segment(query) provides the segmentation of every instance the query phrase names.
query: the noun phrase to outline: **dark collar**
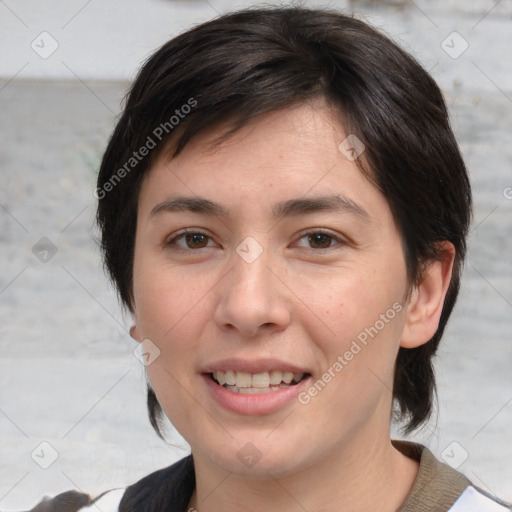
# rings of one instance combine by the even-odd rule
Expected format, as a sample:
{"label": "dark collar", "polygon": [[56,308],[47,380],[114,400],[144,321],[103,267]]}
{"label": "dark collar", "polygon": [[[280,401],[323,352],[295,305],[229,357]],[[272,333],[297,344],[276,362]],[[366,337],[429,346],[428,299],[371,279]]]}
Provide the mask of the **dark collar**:
{"label": "dark collar", "polygon": [[195,488],[195,477],[193,459],[191,455],[180,460],[171,466],[155,472],[147,476],[132,486],[128,487],[119,505],[119,512],[186,512],[191,497]]}

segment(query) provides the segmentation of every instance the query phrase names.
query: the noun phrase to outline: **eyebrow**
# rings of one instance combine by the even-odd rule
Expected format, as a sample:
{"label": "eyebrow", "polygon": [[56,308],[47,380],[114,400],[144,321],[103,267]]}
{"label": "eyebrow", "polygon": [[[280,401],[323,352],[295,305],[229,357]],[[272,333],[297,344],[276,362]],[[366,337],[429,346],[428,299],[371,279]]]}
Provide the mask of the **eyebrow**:
{"label": "eyebrow", "polygon": [[[370,220],[370,216],[364,208],[349,198],[339,194],[337,195],[290,199],[276,204],[272,209],[273,214],[276,218],[302,215],[321,211],[339,213],[351,213],[356,215],[367,221]],[[220,204],[205,198],[180,196],[169,198],[158,204],[150,211],[150,218],[164,212],[180,212],[184,211],[228,218],[232,216],[230,210]]]}

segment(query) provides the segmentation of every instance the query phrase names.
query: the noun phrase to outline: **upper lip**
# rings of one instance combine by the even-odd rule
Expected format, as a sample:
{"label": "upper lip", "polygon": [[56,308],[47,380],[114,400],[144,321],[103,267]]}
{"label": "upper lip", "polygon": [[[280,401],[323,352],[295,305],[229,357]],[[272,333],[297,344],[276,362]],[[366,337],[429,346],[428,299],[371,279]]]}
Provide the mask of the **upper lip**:
{"label": "upper lip", "polygon": [[278,359],[264,359],[252,360],[237,358],[231,358],[227,359],[219,360],[206,365],[202,369],[202,373],[212,373],[218,371],[225,371],[229,370],[234,371],[242,371],[255,374],[256,373],[269,372],[273,370],[296,373],[309,373],[307,369]]}

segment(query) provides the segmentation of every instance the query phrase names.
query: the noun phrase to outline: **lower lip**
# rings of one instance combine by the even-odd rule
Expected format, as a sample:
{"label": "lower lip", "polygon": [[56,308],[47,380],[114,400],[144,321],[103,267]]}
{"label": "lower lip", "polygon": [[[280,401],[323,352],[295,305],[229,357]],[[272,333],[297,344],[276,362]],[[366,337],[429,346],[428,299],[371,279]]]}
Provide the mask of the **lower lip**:
{"label": "lower lip", "polygon": [[202,374],[211,395],[217,403],[227,410],[240,414],[249,415],[259,415],[270,414],[277,411],[298,397],[301,391],[303,391],[310,377],[305,378],[300,382],[294,385],[274,391],[270,391],[266,393],[252,394],[244,394],[231,391],[216,383],[209,375]]}

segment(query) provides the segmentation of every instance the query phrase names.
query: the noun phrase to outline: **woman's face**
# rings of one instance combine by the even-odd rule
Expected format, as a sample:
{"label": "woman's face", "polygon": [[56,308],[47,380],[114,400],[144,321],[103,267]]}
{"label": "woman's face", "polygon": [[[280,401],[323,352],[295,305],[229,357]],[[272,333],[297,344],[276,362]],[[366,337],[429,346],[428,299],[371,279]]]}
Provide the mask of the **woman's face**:
{"label": "woman's face", "polygon": [[167,416],[191,446],[195,457],[232,472],[266,478],[269,472],[276,477],[311,468],[319,461],[343,454],[349,457],[389,435],[394,365],[408,311],[403,301],[407,289],[406,270],[399,234],[384,196],[360,173],[350,153],[337,147],[348,136],[335,120],[333,111],[321,102],[315,106],[306,105],[257,118],[215,151],[209,144],[220,132],[209,132],[195,139],[175,160],[158,159],[143,183],[139,199],[133,282],[134,309],[137,321],[136,336],[150,344],[154,360],[146,367],[152,386]]}

